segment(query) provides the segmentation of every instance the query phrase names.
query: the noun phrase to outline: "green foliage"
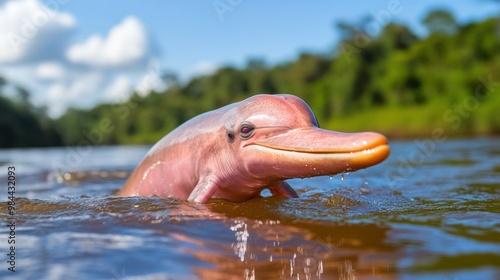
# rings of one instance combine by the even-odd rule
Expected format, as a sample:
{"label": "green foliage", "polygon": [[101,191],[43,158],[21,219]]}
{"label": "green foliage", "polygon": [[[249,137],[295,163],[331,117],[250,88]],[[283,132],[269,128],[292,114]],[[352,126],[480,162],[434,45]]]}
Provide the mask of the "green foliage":
{"label": "green foliage", "polygon": [[457,24],[453,16],[448,10],[436,10],[431,12],[424,18],[423,23],[431,34],[441,33],[442,34],[454,34],[458,28]]}
{"label": "green foliage", "polygon": [[22,94],[25,99],[26,103],[17,103],[0,96],[0,148],[22,147],[45,146],[54,146],[63,144],[60,134],[56,130],[53,121],[48,118],[45,113],[37,108],[33,108],[27,101],[28,93],[23,90]]}

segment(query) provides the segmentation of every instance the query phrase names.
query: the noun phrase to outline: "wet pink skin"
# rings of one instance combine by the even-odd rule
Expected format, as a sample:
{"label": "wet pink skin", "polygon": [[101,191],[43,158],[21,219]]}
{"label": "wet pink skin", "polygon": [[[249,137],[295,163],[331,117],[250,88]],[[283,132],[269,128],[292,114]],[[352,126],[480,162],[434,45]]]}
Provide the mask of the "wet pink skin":
{"label": "wet pink skin", "polygon": [[240,202],[259,196],[262,190],[269,189],[273,195],[282,195],[288,197],[297,197],[296,193],[284,180],[298,177],[302,178],[325,175],[332,175],[348,171],[354,171],[380,163],[388,156],[390,151],[385,137],[380,134],[371,132],[353,133],[342,133],[320,129],[316,119],[308,105],[298,97],[291,95],[257,95],[247,99],[198,116],[188,121],[168,134],[155,144],[132,174],[119,194],[123,196],[150,196],[175,197],[205,204],[211,198],[220,198],[236,202]]}

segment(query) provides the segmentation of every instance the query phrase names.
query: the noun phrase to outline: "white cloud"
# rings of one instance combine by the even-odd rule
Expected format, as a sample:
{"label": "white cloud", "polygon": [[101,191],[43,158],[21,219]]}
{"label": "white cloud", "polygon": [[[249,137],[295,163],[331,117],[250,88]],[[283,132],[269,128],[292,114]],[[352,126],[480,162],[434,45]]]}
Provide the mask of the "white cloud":
{"label": "white cloud", "polygon": [[99,35],[93,35],[83,43],[71,46],[66,53],[67,57],[71,62],[84,64],[86,65],[100,67],[121,67],[132,66],[139,62],[143,62],[147,59],[152,49],[150,40],[144,27],[138,19],[130,16],[126,18],[119,24],[111,29],[107,37],[104,38]]}
{"label": "white cloud", "polygon": [[20,0],[18,1],[7,1],[0,8],[0,63],[13,63],[38,61],[43,59],[60,57],[66,46],[75,25],[75,19],[69,14],[58,11],[59,6],[54,4],[50,8],[35,0]]}
{"label": "white cloud", "polygon": [[62,79],[65,75],[65,68],[61,63],[55,62],[45,62],[38,64],[36,68],[36,76],[38,79],[45,80],[57,80]]}
{"label": "white cloud", "polygon": [[67,100],[64,100],[67,98],[66,93],[66,89],[63,83],[54,83],[48,88],[47,93],[46,100],[46,104],[50,104],[50,107],[48,107],[50,110],[50,114],[54,116],[59,116],[63,114],[66,109],[67,104],[68,104]]}
{"label": "white cloud", "polygon": [[75,73],[77,72],[71,73],[71,76],[77,76],[77,78],[73,77],[67,77],[66,79],[54,82],[46,90],[46,95],[44,98],[49,106],[51,116],[58,116],[63,113],[68,105],[79,107],[84,107],[93,105],[99,99],[99,95],[96,95],[106,83],[105,75],[98,71],[85,71],[87,72]]}
{"label": "white cloud", "polygon": [[190,75],[195,76],[200,76],[213,74],[215,72],[221,67],[218,63],[210,61],[201,61],[195,65],[191,71]]}
{"label": "white cloud", "polygon": [[126,100],[128,96],[128,95],[132,90],[132,83],[130,77],[124,75],[120,75],[113,80],[104,91],[104,95],[108,101],[115,102],[121,102]]}
{"label": "white cloud", "polygon": [[152,91],[161,91],[166,89],[167,85],[160,76],[160,63],[156,60],[151,60],[142,76],[138,81],[135,86],[134,90],[141,96],[145,96]]}

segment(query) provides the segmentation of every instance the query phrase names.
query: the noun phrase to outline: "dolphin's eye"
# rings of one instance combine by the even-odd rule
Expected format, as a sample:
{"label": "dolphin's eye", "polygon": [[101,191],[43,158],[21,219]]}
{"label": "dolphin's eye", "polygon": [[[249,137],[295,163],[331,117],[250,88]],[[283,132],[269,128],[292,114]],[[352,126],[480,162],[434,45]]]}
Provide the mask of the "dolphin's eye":
{"label": "dolphin's eye", "polygon": [[252,125],[248,124],[243,124],[240,128],[240,136],[245,139],[247,139],[251,137],[254,130],[254,127]]}

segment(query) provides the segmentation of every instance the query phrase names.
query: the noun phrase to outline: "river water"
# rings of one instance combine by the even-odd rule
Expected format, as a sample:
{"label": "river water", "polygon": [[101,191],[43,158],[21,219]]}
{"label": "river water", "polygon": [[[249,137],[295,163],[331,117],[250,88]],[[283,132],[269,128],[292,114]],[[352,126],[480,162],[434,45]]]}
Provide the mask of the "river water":
{"label": "river water", "polygon": [[[423,279],[500,279],[500,138],[445,140],[440,144],[432,141],[391,141],[392,155],[380,165],[353,173],[326,177],[290,180],[290,184],[300,193],[300,199],[265,197],[241,203],[213,200],[203,206],[179,200],[153,197],[120,198],[113,195],[146,152],[148,147],[122,146],[0,150],[0,220],[0,279]],[[15,166],[15,213],[8,212],[8,166]],[[15,217],[15,264],[9,262],[11,230],[7,225]],[[14,265],[16,273],[7,270]]]}

